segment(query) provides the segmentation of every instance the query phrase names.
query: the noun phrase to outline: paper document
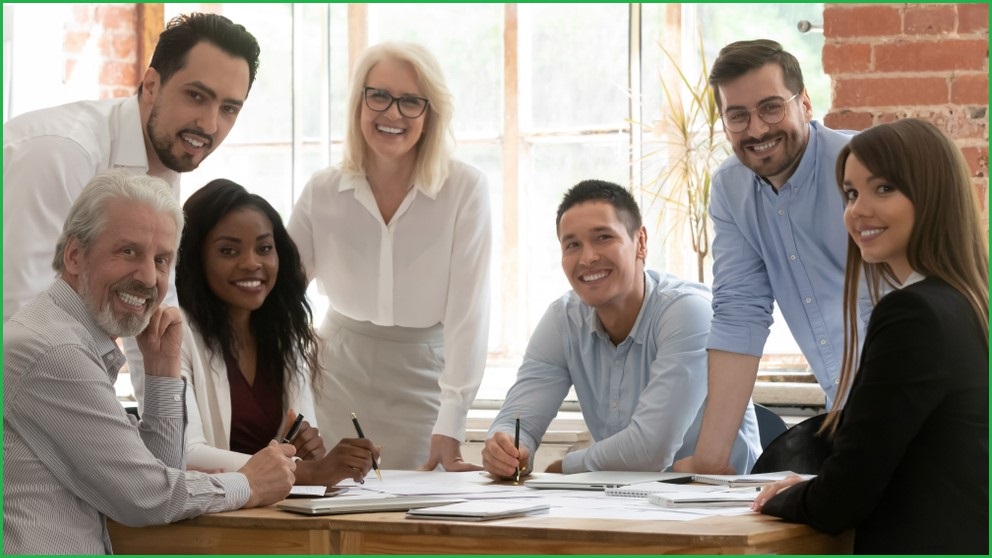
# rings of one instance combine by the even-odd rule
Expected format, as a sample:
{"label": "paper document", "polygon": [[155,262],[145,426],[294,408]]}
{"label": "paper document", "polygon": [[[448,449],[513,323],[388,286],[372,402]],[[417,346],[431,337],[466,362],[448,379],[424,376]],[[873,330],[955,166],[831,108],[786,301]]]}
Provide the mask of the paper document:
{"label": "paper document", "polygon": [[[322,485],[293,485],[289,494],[290,497],[323,497],[327,492],[327,487]],[[335,492],[334,488],[331,492]]]}
{"label": "paper document", "polygon": [[511,502],[489,501],[477,501],[471,501],[439,506],[435,506],[409,510],[405,517],[412,519],[439,519],[465,521],[478,521],[513,517],[520,516],[539,511],[549,510],[549,504],[534,503],[522,504]]}
{"label": "paper document", "polygon": [[[791,475],[797,474],[789,471],[774,472],[742,475],[694,475],[693,480],[700,483],[733,487],[758,486],[782,480]],[[807,474],[798,474],[804,480],[808,480],[813,478],[817,475]]]}
{"label": "paper document", "polygon": [[761,491],[754,488],[748,488],[741,490],[732,490],[712,492],[692,492],[658,493],[649,496],[648,501],[653,504],[664,507],[673,508],[689,507],[696,508],[734,506],[742,507],[750,505]]}

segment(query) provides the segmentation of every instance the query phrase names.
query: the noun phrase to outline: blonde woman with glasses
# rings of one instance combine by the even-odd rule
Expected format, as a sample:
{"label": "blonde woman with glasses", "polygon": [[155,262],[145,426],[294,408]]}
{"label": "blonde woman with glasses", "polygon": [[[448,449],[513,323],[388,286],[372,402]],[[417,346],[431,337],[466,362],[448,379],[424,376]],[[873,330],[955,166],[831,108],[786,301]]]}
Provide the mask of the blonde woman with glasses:
{"label": "blonde woman with glasses", "polygon": [[469,471],[480,467],[462,461],[460,445],[464,438],[466,415],[480,384],[486,361],[489,318],[489,268],[491,248],[491,216],[486,178],[479,170],[451,158],[453,101],[435,57],[421,46],[404,43],[384,43],[369,48],[356,65],[347,108],[348,123],[342,164],[315,173],[296,204],[288,228],[299,248],[307,273],[329,297],[330,308],[321,328],[324,381],[315,395],[318,422],[326,439],[353,437],[351,413],[358,413],[365,435],[382,448],[383,468]]}

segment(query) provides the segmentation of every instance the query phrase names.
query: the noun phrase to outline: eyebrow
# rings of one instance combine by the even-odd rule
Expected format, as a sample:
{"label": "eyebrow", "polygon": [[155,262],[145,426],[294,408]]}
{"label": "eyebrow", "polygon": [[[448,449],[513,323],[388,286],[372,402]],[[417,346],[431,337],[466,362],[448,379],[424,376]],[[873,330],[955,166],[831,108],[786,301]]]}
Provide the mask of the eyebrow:
{"label": "eyebrow", "polygon": [[[609,226],[598,226],[590,229],[589,228],[589,232],[594,233],[606,232],[615,233],[615,229]],[[574,233],[570,233],[560,238],[560,242],[571,239],[576,238],[578,235]]]}
{"label": "eyebrow", "polygon": [[[785,98],[779,95],[774,95],[762,99],[757,102],[755,106],[759,106],[770,101],[779,100],[785,100]],[[743,105],[728,105],[724,110],[739,109],[747,109],[747,107]]]}
{"label": "eyebrow", "polygon": [[[231,236],[219,236],[213,241],[215,244],[221,242],[227,242],[240,243],[242,242],[240,238]],[[274,233],[264,233],[257,236],[255,240],[257,241],[269,238],[274,237]]]}
{"label": "eyebrow", "polygon": [[[212,99],[218,99],[218,95],[214,90],[198,80],[186,84],[189,86],[197,89],[201,92]],[[245,101],[233,98],[229,98],[222,101],[227,104],[233,104],[243,108],[244,102]]]}

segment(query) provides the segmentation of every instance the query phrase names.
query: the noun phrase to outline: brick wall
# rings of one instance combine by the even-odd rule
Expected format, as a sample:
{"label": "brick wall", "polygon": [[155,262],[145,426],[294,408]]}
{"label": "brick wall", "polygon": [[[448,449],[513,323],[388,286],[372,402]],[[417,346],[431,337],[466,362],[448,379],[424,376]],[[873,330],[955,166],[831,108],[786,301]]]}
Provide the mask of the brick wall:
{"label": "brick wall", "polygon": [[987,4],[825,4],[823,27],[825,40],[823,52],[824,71],[831,76],[833,88],[831,110],[824,119],[829,127],[861,130],[874,124],[906,117],[917,117],[931,121],[957,141],[970,165],[988,228],[989,122],[989,9]]}
{"label": "brick wall", "polygon": [[[65,82],[76,81],[98,84],[98,98],[122,97],[134,94],[143,69],[139,67],[138,4],[75,4],[72,9],[72,14],[65,26],[64,40],[65,60]],[[90,75],[77,75],[83,73]]]}

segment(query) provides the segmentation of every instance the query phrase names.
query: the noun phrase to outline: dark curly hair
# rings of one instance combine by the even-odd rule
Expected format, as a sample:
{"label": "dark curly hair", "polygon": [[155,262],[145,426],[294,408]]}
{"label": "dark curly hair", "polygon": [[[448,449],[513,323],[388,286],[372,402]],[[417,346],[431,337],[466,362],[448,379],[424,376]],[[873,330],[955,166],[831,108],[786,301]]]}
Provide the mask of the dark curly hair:
{"label": "dark curly hair", "polygon": [[263,214],[272,222],[274,242],[279,261],[275,285],[259,309],[252,312],[249,321],[258,343],[258,357],[265,369],[275,371],[279,385],[285,385],[292,372],[297,371],[301,362],[307,366],[312,386],[319,377],[319,339],[312,325],[312,310],[306,297],[307,279],[297,247],[290,237],[277,211],[262,197],[248,192],[241,185],[226,179],[215,179],[191,195],[183,206],[187,217],[179,249],[176,270],[176,286],[179,303],[210,350],[223,354],[233,355],[233,330],[225,303],[208,287],[204,267],[204,244],[209,233],[223,217],[236,210],[251,209]]}

